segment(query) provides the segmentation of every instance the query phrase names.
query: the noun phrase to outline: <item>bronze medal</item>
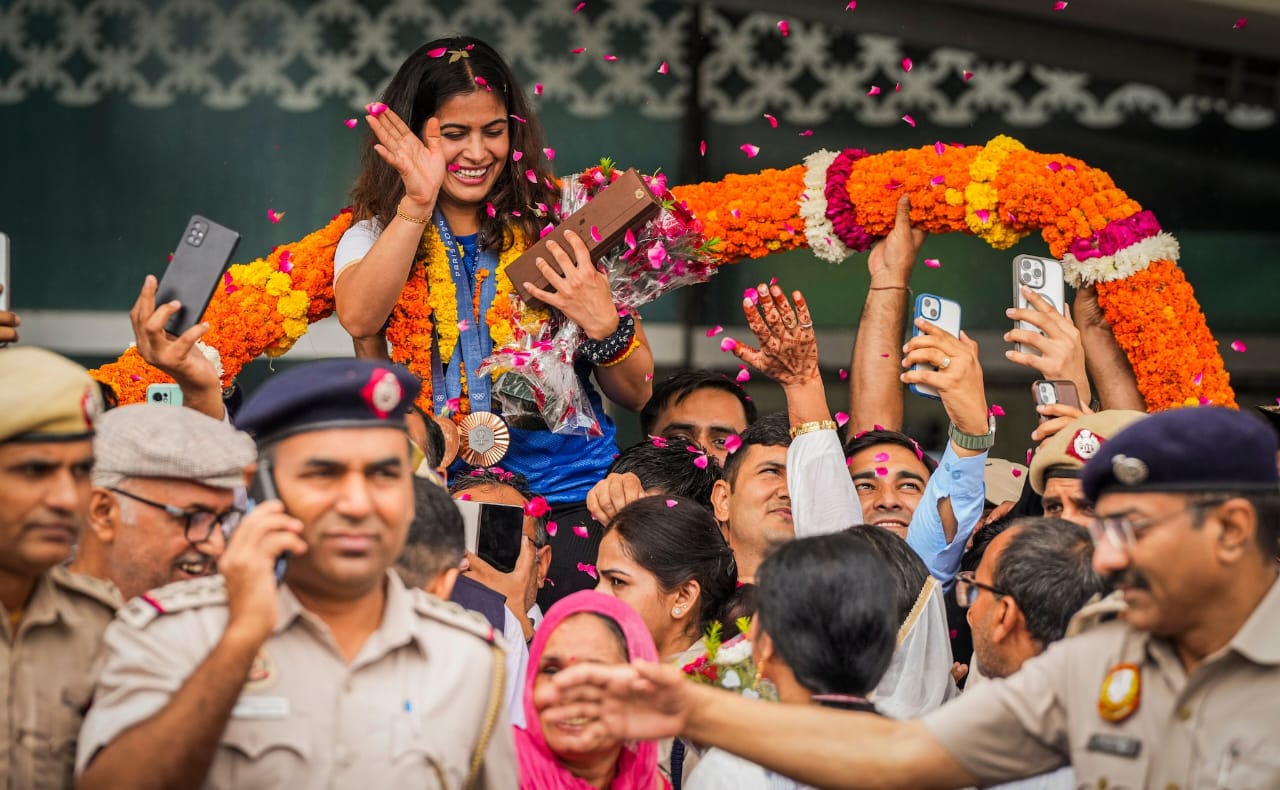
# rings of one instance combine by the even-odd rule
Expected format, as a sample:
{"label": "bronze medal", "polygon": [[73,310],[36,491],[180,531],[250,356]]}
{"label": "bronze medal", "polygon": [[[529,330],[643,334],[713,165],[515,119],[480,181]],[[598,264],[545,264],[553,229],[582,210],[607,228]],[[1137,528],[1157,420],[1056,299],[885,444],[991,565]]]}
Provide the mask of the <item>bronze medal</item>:
{"label": "bronze medal", "polygon": [[460,434],[457,424],[447,417],[433,415],[434,420],[440,428],[444,438],[444,447],[443,456],[440,463],[440,468],[448,468],[458,456],[460,447]]}
{"label": "bronze medal", "polygon": [[480,411],[468,414],[459,425],[461,447],[460,454],[463,460],[470,465],[487,467],[495,465],[505,456],[510,444],[509,430],[502,418],[491,412]]}
{"label": "bronze medal", "polygon": [[1119,723],[1130,717],[1139,708],[1141,689],[1140,667],[1135,664],[1119,664],[1111,669],[1103,680],[1098,702],[1098,710],[1101,717],[1110,723]]}

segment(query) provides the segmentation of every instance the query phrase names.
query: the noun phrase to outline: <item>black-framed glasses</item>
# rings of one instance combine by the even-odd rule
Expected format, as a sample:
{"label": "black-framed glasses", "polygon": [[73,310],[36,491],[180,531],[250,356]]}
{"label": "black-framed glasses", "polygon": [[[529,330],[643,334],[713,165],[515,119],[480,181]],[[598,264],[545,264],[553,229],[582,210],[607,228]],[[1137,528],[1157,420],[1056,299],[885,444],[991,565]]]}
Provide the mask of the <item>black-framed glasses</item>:
{"label": "black-framed glasses", "polygon": [[214,530],[221,527],[226,534],[235,528],[245,513],[242,509],[234,507],[220,513],[204,509],[184,509],[173,505],[156,502],[133,493],[116,487],[108,487],[108,490],[133,500],[164,511],[171,517],[182,521],[184,525],[184,536],[189,543],[196,544],[208,541],[212,537]]}
{"label": "black-framed glasses", "polygon": [[1134,520],[1127,515],[1120,515],[1096,518],[1089,524],[1089,530],[1095,546],[1100,544],[1104,538],[1114,547],[1126,550],[1134,545],[1141,534],[1150,528],[1184,514],[1191,513],[1222,504],[1227,498],[1217,498],[1208,500],[1194,501],[1179,509],[1143,520]]}
{"label": "black-framed glasses", "polygon": [[1010,594],[993,586],[977,581],[975,577],[975,572],[966,571],[957,574],[954,592],[957,604],[963,608],[968,608],[975,603],[981,590],[985,590],[997,596],[1009,595]]}

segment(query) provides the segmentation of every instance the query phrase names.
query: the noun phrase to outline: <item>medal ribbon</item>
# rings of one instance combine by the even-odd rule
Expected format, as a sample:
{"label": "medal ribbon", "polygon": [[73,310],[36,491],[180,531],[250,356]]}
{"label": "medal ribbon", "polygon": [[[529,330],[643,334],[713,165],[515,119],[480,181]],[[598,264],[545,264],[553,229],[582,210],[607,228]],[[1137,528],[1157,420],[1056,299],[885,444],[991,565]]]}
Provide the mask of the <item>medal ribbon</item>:
{"label": "medal ribbon", "polygon": [[484,359],[492,353],[492,340],[487,322],[483,319],[496,297],[497,269],[498,257],[495,251],[477,249],[478,268],[488,268],[494,275],[486,278],[481,285],[479,314],[475,314],[471,275],[467,271],[459,245],[446,220],[438,209],[433,214],[433,220],[449,261],[451,277],[454,283],[458,314],[466,319],[466,328],[460,331],[456,348],[461,350],[461,361],[455,351],[451,360],[441,360],[437,342],[432,358],[432,397],[436,414],[445,414],[448,400],[461,397],[463,365],[467,373],[468,397],[471,413],[491,411],[491,382],[489,376],[476,372]]}

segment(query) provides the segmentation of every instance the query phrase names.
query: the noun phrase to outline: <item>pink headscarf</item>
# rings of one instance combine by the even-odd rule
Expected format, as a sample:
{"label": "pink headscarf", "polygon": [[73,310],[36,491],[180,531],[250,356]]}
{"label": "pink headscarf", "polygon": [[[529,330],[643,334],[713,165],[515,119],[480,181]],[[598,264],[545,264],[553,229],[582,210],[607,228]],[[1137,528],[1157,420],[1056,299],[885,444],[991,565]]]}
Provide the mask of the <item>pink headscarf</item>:
{"label": "pink headscarf", "polygon": [[[568,595],[553,606],[539,626],[531,647],[523,694],[523,705],[527,729],[514,727],[522,790],[570,790],[589,789],[590,785],[574,776],[557,758],[548,746],[542,733],[538,711],[534,708],[533,691],[541,658],[551,634],[565,620],[580,613],[592,613],[605,616],[618,624],[625,638],[630,658],[656,662],[658,658],[655,645],[641,617],[626,604],[616,598],[589,589]],[[623,744],[615,777],[610,790],[653,790],[658,787],[657,745],[651,741]]]}

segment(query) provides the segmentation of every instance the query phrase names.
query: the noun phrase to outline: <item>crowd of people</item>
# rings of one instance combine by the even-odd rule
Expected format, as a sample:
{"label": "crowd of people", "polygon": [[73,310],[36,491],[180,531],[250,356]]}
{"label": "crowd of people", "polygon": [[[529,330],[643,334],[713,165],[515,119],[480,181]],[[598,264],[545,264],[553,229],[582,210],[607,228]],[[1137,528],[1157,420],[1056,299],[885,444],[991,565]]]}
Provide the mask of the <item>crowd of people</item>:
{"label": "crowd of people", "polygon": [[[608,283],[577,236],[538,265],[549,285],[521,284],[585,334],[575,373],[600,415],[601,396],[639,415],[645,440],[621,449],[608,416],[589,437],[510,416],[478,367],[494,346],[484,318],[494,299],[500,256],[540,235],[536,208],[557,201],[540,131],[519,83],[496,51],[475,38],[447,38],[421,46],[390,80],[352,197],[355,222],[334,252],[336,312],[353,339],[354,357],[302,364],[272,375],[241,404],[226,398],[215,367],[197,347],[203,324],[175,337],[164,330],[179,305],[155,303],[156,279],[146,279],[131,315],[139,353],[181,387],[184,405],[114,405],[114,394],[68,358],[20,343],[16,315],[0,314],[0,479],[0,648],[10,690],[2,705],[0,772],[9,788],[186,787],[797,788],[801,787],[1280,788],[1273,690],[1280,690],[1280,457],[1276,434],[1256,415],[1207,405],[1150,414],[1089,287],[1063,312],[1031,291],[1006,338],[1031,379],[1072,382],[1083,403],[1040,405],[1037,425],[999,427],[1028,433],[1029,465],[988,457],[997,431],[975,342],[918,319],[906,344],[910,276],[923,242],[903,197],[895,227],[869,254],[870,281],[850,363],[848,425],[836,424],[820,371],[812,317],[802,294],[762,284],[742,308],[757,342],[733,353],[782,388],[786,411],[762,415],[738,382],[715,371],[683,370],[659,382],[640,317],[616,308]],[[424,261],[443,267],[431,280],[452,283],[461,322],[455,346],[431,345],[431,412],[413,405],[425,382],[389,359],[386,329],[408,279],[423,275]],[[903,431],[904,384],[931,387],[951,424],[945,447],[925,447]],[[510,437],[499,464],[467,463],[491,449],[457,430],[441,405],[466,401],[473,423]]]}

